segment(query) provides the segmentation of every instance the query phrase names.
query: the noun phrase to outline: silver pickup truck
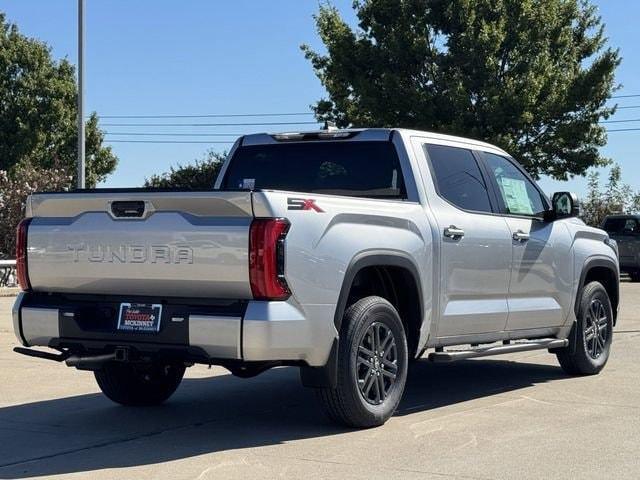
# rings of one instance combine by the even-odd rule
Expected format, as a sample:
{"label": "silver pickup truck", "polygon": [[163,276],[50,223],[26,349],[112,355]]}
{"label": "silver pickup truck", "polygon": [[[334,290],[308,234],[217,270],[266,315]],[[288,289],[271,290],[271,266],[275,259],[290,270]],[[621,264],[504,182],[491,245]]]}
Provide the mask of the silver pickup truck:
{"label": "silver pickup truck", "polygon": [[[32,194],[17,233],[17,268],[22,289],[13,309],[14,330],[22,346],[14,350],[94,372],[99,386],[110,399],[125,405],[148,405],[163,402],[176,390],[187,367],[195,363],[222,365],[235,375],[248,378],[275,366],[300,366],[302,383],[317,390],[320,402],[332,419],[351,426],[368,427],[383,424],[393,413],[401,399],[410,362],[426,354],[429,361],[444,362],[541,348],[556,354],[563,369],[570,374],[598,374],[609,357],[619,298],[619,271],[616,245],[603,230],[588,227],[578,220],[576,197],[566,192],[555,194],[551,202],[515,160],[498,147],[473,140],[404,129],[356,129],[297,133],[247,135],[237,140],[211,191],[102,190]],[[50,347],[59,353],[37,349],[32,346]]]}

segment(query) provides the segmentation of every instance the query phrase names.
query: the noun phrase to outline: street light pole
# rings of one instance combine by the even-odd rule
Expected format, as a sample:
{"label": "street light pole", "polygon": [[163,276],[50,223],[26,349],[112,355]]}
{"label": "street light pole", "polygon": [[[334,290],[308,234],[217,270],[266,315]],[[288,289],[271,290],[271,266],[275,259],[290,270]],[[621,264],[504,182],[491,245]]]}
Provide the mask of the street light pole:
{"label": "street light pole", "polygon": [[85,188],[85,134],[84,111],[84,42],[85,6],[85,0],[78,0],[78,95],[77,100],[78,120],[78,147],[77,170],[77,188]]}

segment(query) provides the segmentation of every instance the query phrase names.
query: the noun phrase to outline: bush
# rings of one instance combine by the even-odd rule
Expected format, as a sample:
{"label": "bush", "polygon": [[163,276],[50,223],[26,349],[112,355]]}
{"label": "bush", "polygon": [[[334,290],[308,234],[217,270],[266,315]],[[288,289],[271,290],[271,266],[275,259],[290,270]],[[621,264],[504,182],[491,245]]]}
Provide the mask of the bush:
{"label": "bush", "polygon": [[171,167],[169,172],[158,175],[154,175],[150,178],[145,180],[144,187],[159,188],[171,188],[191,190],[203,190],[212,189],[218,174],[226,157],[226,152],[220,154],[209,150],[203,160],[197,160],[194,164],[183,166]]}
{"label": "bush", "polygon": [[25,206],[28,195],[37,191],[59,191],[68,190],[72,184],[73,176],[61,168],[38,169],[26,164],[19,164],[10,170],[0,170],[0,258],[13,258],[15,254],[15,230],[18,224],[25,214]]}
{"label": "bush", "polygon": [[602,191],[600,185],[600,177],[598,172],[593,172],[588,175],[588,192],[586,197],[581,206],[581,217],[586,224],[599,228],[607,215],[616,214],[631,214],[640,211],[640,193],[634,192],[631,186],[622,182],[622,175],[620,165],[614,165],[610,171],[607,183]]}

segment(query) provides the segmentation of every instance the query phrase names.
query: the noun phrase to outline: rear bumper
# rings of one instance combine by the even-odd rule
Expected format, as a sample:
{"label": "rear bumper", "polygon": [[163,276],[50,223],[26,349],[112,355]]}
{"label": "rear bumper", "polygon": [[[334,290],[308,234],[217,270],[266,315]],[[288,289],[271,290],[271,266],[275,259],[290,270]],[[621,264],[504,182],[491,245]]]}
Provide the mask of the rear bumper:
{"label": "rear bumper", "polygon": [[619,260],[620,270],[624,272],[633,272],[640,271],[640,258],[635,255],[621,255]]}
{"label": "rear bumper", "polygon": [[626,263],[620,265],[620,271],[623,273],[630,273],[639,272],[640,270],[640,264],[634,263]]}
{"label": "rear bumper", "polygon": [[[220,301],[209,304],[175,300],[164,305],[160,332],[154,335],[116,331],[118,304],[130,299],[111,297],[55,295],[20,293],[13,307],[14,332],[23,346],[44,346],[96,352],[109,351],[117,347],[127,347],[143,352],[157,353],[164,352],[200,363],[251,362],[287,362],[319,367],[325,364],[337,334],[333,325],[331,306],[315,305],[304,308],[292,302],[234,301]],[[135,301],[158,302],[157,298],[135,299]]]}

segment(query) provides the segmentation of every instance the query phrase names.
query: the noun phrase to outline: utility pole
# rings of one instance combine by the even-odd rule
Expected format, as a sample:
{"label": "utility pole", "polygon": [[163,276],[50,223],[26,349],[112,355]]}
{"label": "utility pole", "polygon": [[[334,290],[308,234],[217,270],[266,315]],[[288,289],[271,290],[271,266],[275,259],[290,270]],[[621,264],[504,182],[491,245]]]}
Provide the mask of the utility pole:
{"label": "utility pole", "polygon": [[84,111],[84,63],[85,11],[85,0],[78,0],[78,95],[77,100],[78,120],[78,146],[77,169],[77,188],[81,189],[85,188],[85,134]]}

